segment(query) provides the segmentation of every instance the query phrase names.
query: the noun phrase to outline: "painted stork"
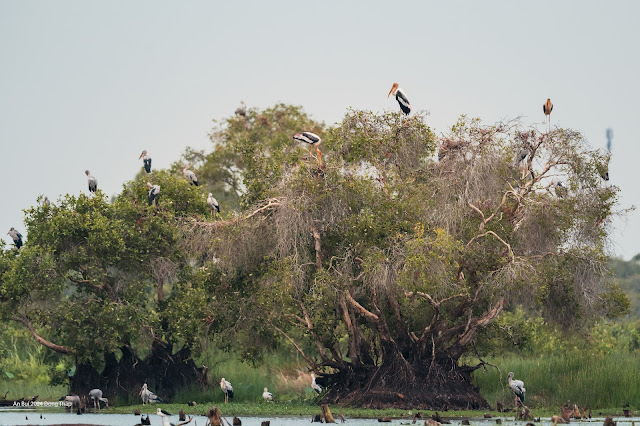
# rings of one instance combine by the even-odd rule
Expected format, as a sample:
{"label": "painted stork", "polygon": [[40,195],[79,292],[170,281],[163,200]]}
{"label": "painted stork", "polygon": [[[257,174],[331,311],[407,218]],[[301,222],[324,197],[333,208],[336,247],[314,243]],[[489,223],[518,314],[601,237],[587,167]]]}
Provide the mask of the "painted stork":
{"label": "painted stork", "polygon": [[553,105],[550,100],[549,97],[544,105],[543,103],[543,111],[546,117],[547,116],[548,116],[549,124],[549,130],[550,128],[550,116],[551,112],[553,109]]}
{"label": "painted stork", "polygon": [[100,402],[104,402],[107,408],[109,407],[107,398],[103,398],[103,392],[99,389],[92,389],[89,393],[89,397],[92,402],[94,408],[97,408],[99,412],[100,410]]}
{"label": "painted stork", "polygon": [[146,150],[143,150],[139,158],[143,160],[143,165],[145,170],[147,174],[151,173],[151,164],[152,160],[150,156],[148,154]]}
{"label": "painted stork", "polygon": [[513,372],[508,372],[508,384],[514,393],[515,395],[515,403],[517,408],[519,400],[523,407],[524,406],[525,394],[526,390],[524,387],[523,381],[519,380],[513,380],[514,374]]}
{"label": "painted stork", "polygon": [[71,404],[70,408],[73,409],[73,406],[78,406],[76,407],[80,408],[81,401],[79,396],[74,394],[70,394],[60,398],[60,401],[63,401]]}
{"label": "painted stork", "polygon": [[196,186],[199,186],[197,177],[196,176],[194,172],[189,169],[188,165],[183,166],[183,174],[188,181],[192,184]]}
{"label": "painted stork", "polygon": [[233,388],[230,382],[226,381],[225,378],[221,378],[220,386],[225,395],[225,404],[228,403],[229,398],[233,399],[234,394],[233,393]]}
{"label": "painted stork", "polygon": [[273,394],[270,392],[268,392],[268,388],[266,387],[265,387],[262,395],[263,399],[264,399],[267,401],[273,401]]}
{"label": "painted stork", "polygon": [[21,248],[23,244],[22,235],[14,228],[12,226],[7,234],[12,238],[17,249]]}
{"label": "painted stork", "polygon": [[568,193],[568,188],[564,186],[562,182],[560,181],[559,181],[555,183],[554,187],[555,193],[558,198],[564,198]]}
{"label": "painted stork", "polygon": [[84,172],[87,176],[88,182],[88,187],[90,192],[95,193],[97,190],[97,180],[94,176],[90,175],[89,169]]}
{"label": "painted stork", "polygon": [[235,111],[235,115],[238,116],[246,117],[247,110],[246,105],[244,101],[242,101],[241,100],[240,105]]}
{"label": "painted stork", "polygon": [[150,403],[163,402],[163,400],[151,391],[148,388],[146,383],[144,383],[141,389],[140,394],[141,397],[143,402],[143,405],[146,404]]}
{"label": "painted stork", "polygon": [[322,154],[319,148],[320,143],[321,144],[322,140],[319,136],[314,133],[310,132],[303,132],[297,133],[292,138],[297,141],[306,143],[310,148],[315,147],[317,154],[318,163],[321,167],[322,163]]}
{"label": "painted stork", "polygon": [[411,111],[411,106],[407,97],[403,90],[399,86],[397,82],[394,82],[388,96],[388,97],[393,94],[396,98],[402,111],[405,115],[409,115]]}
{"label": "painted stork", "polygon": [[153,205],[157,205],[157,199],[159,195],[160,191],[160,186],[158,185],[153,185],[149,182],[147,182],[147,186],[149,187],[148,199],[148,203],[150,207],[153,203]]}
{"label": "painted stork", "polygon": [[156,414],[161,417],[163,426],[168,426],[170,425],[169,420],[168,418],[172,415],[171,414],[164,410],[160,408],[158,408]]}
{"label": "painted stork", "polygon": [[210,208],[213,213],[214,208],[217,212],[218,213],[220,213],[220,210],[218,202],[213,196],[211,192],[210,194],[209,192],[207,200],[207,204]]}
{"label": "painted stork", "polygon": [[320,394],[322,392],[322,388],[316,383],[316,379],[315,374],[312,373],[311,376],[312,380],[311,387],[317,394]]}

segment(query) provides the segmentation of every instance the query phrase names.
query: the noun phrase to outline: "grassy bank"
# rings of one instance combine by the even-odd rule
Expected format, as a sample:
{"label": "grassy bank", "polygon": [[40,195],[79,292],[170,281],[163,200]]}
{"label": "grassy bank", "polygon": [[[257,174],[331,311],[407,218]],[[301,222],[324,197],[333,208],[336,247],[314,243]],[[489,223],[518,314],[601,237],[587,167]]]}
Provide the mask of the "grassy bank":
{"label": "grassy bank", "polygon": [[[567,400],[592,407],[595,413],[602,411],[613,413],[621,412],[622,405],[629,403],[634,410],[640,409],[640,389],[637,385],[637,380],[640,376],[640,358],[634,353],[590,354],[584,351],[570,351],[562,355],[558,354],[524,358],[513,355],[484,359],[500,368],[501,374],[494,368],[480,369],[474,373],[474,381],[485,398],[494,409],[498,400],[508,407],[513,407],[513,396],[506,382],[507,372],[514,371],[516,378],[525,381],[527,406],[536,408],[538,415],[554,412]],[[189,388],[179,392],[170,405],[162,405],[177,412],[182,408],[194,414],[200,414],[213,404],[224,408],[224,412],[240,415],[284,414],[293,415],[310,415],[317,411],[316,395],[310,388],[310,377],[303,363],[291,353],[269,355],[262,366],[254,367],[222,354],[207,356],[200,361],[209,367],[210,388],[203,391],[196,388]],[[39,382],[0,378],[0,396],[9,391],[8,399],[39,395],[39,400],[56,400],[69,391],[65,386],[49,386]],[[139,396],[133,395],[125,400],[110,400],[115,412],[132,412],[140,402]],[[225,407],[223,403],[223,395],[217,383],[222,376],[233,383],[235,394],[234,402]],[[377,412],[344,408],[344,413],[354,417],[375,417]],[[261,395],[265,386],[276,396],[276,403],[270,404],[263,401]],[[383,411],[387,415],[399,416],[404,410]],[[193,400],[199,404],[194,408],[187,408],[186,403]],[[154,411],[155,407],[144,407],[146,412]],[[456,416],[467,415],[456,412]]]}
{"label": "grassy bank", "polygon": [[506,378],[508,372],[513,371],[516,379],[524,380],[526,390],[527,406],[554,408],[560,406],[568,400],[581,406],[586,405],[593,408],[620,407],[627,402],[636,410],[640,405],[640,388],[637,383],[640,376],[640,356],[634,353],[613,353],[605,355],[589,354],[583,351],[573,351],[562,355],[553,355],[530,358],[511,356],[503,358],[488,358],[484,360],[501,368],[502,378],[496,369],[489,367],[485,372],[481,369],[474,373],[474,380],[486,400],[495,408],[496,401],[502,401],[506,406],[513,407],[513,395],[507,385]]}

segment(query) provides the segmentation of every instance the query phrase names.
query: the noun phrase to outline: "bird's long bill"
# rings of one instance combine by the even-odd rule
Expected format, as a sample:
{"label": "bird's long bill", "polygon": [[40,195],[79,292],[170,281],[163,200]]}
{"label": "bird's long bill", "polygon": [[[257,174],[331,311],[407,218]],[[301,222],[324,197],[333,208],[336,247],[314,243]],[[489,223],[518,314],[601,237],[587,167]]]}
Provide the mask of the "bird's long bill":
{"label": "bird's long bill", "polygon": [[139,157],[140,160],[144,155],[145,153],[144,152],[142,153],[141,154]]}
{"label": "bird's long bill", "polygon": [[395,82],[392,86],[392,87],[387,97],[388,97],[396,91],[398,87],[398,84],[396,83]]}

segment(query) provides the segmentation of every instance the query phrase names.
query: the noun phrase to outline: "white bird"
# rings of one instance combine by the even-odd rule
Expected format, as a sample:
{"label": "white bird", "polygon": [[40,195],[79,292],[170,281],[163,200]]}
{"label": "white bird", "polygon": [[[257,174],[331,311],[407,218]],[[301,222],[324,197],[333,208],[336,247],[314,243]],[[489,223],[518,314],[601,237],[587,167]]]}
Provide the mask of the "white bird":
{"label": "white bird", "polygon": [[264,399],[267,401],[273,401],[273,395],[270,391],[269,393],[267,387],[265,387],[262,395],[263,399]]}
{"label": "white bird", "polygon": [[89,191],[95,193],[97,190],[97,180],[94,176],[90,175],[90,174],[89,170],[86,170],[85,173],[87,175]]}
{"label": "white bird", "polygon": [[322,387],[319,386],[316,382],[316,378],[314,374],[312,372],[311,376],[312,380],[311,387],[316,393],[320,394],[322,391]]}
{"label": "white bird", "polygon": [[99,412],[100,410],[100,402],[104,402],[107,408],[109,407],[107,398],[102,398],[103,392],[99,389],[92,389],[89,393],[90,400],[91,400],[94,407],[95,408],[97,408]]}
{"label": "white bird", "polygon": [[519,380],[513,380],[514,374],[513,372],[508,372],[508,383],[515,395],[516,409],[518,405],[518,400],[524,407],[525,394],[526,390],[524,387],[523,381]]}
{"label": "white bird", "polygon": [[315,147],[317,153],[317,157],[319,165],[323,165],[321,160],[322,154],[319,148],[320,143],[321,144],[322,140],[319,136],[314,133],[310,132],[302,132],[300,133],[296,133],[293,137],[294,140],[305,143],[309,145],[309,147]]}
{"label": "white bird", "polygon": [[147,182],[147,186],[149,187],[148,200],[149,205],[156,205],[157,203],[157,199],[159,195],[160,191],[160,186],[158,185],[153,185],[149,182]]}
{"label": "white bird", "polygon": [[170,424],[168,417],[172,416],[171,415],[171,414],[164,410],[160,408],[158,408],[156,414],[161,417],[163,426],[169,426]]}
{"label": "white bird", "polygon": [[141,389],[140,393],[143,403],[143,405],[149,403],[163,402],[162,399],[155,394],[151,391],[149,390],[146,383],[144,383]]}
{"label": "white bird", "polygon": [[14,228],[12,226],[7,234],[11,237],[15,244],[16,248],[20,249],[23,244],[22,237],[22,235]]}
{"label": "white bird", "polygon": [[44,206],[50,206],[50,201],[47,196],[45,196],[42,202]]}
{"label": "white bird", "polygon": [[241,100],[240,106],[235,110],[235,114],[238,116],[246,117],[246,111],[247,113],[246,105],[243,100],[242,102]]}
{"label": "white bird", "polygon": [[397,82],[394,82],[388,96],[388,97],[393,94],[398,102],[401,109],[404,114],[409,115],[411,111],[411,106],[407,97],[403,90],[399,86]]}
{"label": "white bird", "polygon": [[194,172],[189,169],[187,164],[183,168],[183,174],[188,181],[192,184],[196,186],[198,186],[198,180]]}
{"label": "white bird", "polygon": [[228,403],[229,398],[233,399],[234,394],[233,393],[233,388],[230,382],[226,381],[225,378],[221,378],[220,386],[223,391],[225,395],[225,404]]}
{"label": "white bird", "polygon": [[146,150],[143,150],[139,158],[143,160],[143,165],[146,172],[148,175],[151,171],[151,164],[152,160],[150,156],[148,154]]}
{"label": "white bird", "polygon": [[210,193],[208,194],[207,203],[208,205],[213,212],[214,208],[219,214],[220,210],[218,202],[213,196],[212,193]]}
{"label": "white bird", "polygon": [[70,394],[60,398],[60,401],[64,401],[70,403],[71,403],[71,409],[72,407],[77,405],[79,409],[80,408],[80,404],[81,402],[79,396],[74,394]]}

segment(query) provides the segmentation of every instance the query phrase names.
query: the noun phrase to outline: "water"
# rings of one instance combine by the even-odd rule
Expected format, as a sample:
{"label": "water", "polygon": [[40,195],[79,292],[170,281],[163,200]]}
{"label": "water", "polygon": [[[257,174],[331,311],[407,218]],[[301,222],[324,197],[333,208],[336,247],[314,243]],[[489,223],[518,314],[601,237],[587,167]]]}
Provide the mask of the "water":
{"label": "water", "polygon": [[[140,417],[132,414],[84,414],[79,416],[71,413],[43,412],[41,420],[39,412],[32,410],[0,410],[0,426],[27,425],[42,425],[79,424],[118,426],[132,426],[140,423]],[[311,416],[285,416],[281,417],[271,416],[255,417],[241,416],[242,426],[260,426],[262,421],[270,420],[272,426],[309,426]],[[390,423],[380,423],[375,419],[353,419],[347,418],[345,425],[368,426],[379,425],[412,425],[412,419],[395,419]],[[496,418],[488,419],[469,419],[472,426],[496,426]],[[594,418],[587,420],[573,420],[571,424],[583,423],[587,426],[603,425],[604,418]],[[618,422],[618,426],[633,426],[633,422],[640,422],[640,418],[631,418],[617,417],[613,420]],[[206,426],[207,418],[203,416],[195,416],[192,422],[187,426]],[[526,422],[502,418],[502,426],[525,426]],[[162,421],[158,415],[150,414],[151,425],[162,426]],[[543,419],[542,423],[535,423],[536,426],[551,426],[552,424],[549,419]],[[179,424],[178,415],[170,416],[170,423]],[[451,420],[451,426],[461,426],[461,420]],[[225,416],[230,423],[233,416]],[[417,425],[421,426],[425,421],[417,421]]]}

